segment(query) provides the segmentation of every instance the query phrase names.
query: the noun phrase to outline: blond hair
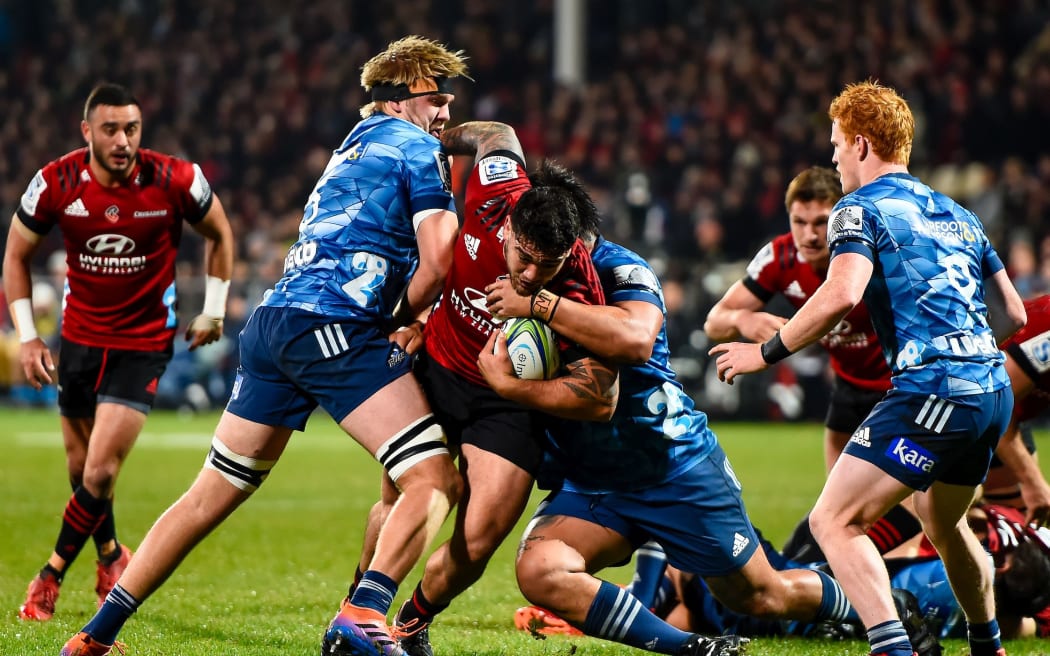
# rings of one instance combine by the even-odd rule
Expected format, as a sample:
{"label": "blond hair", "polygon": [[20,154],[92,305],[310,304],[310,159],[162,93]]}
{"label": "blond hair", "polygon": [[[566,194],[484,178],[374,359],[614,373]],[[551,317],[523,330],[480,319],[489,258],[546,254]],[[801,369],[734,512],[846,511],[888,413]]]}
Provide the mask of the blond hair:
{"label": "blond hair", "polygon": [[864,82],[849,84],[831,103],[828,114],[833,121],[837,120],[844,135],[849,139],[859,135],[868,139],[874,152],[882,161],[908,166],[915,130],[915,119],[907,103],[894,89],[881,85],[876,81],[870,80]]}
{"label": "blond hair", "polygon": [[[361,85],[366,91],[371,92],[375,86],[395,86],[402,85],[409,87],[418,81],[430,78],[449,78],[459,76],[466,76],[467,68],[465,62],[466,58],[462,50],[454,52],[436,41],[413,35],[390,43],[386,49],[373,57],[362,66]],[[372,101],[361,108],[361,115],[366,118],[382,107],[383,101]]]}
{"label": "blond hair", "polygon": [[842,196],[841,182],[836,171],[830,168],[814,166],[801,172],[789,183],[785,196],[785,206],[789,213],[793,202],[801,202],[820,201],[829,205],[834,205]]}

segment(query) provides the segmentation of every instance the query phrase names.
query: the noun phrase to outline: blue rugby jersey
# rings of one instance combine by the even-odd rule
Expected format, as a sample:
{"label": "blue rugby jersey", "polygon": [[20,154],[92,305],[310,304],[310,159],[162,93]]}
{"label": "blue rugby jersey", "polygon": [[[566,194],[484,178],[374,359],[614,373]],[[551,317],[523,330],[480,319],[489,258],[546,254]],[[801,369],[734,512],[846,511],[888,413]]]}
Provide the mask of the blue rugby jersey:
{"label": "blue rugby jersey", "polygon": [[1003,360],[986,316],[984,280],[1003,268],[1002,262],[990,243],[979,220],[972,212],[907,173],[886,174],[843,197],[834,208],[827,233],[832,258],[847,251],[861,254],[873,261],[875,272],[863,296],[893,375],[893,385],[900,390],[947,397],[991,392],[1010,385]]}
{"label": "blue rugby jersey", "polygon": [[294,307],[335,318],[356,319],[371,322],[388,319],[398,299],[419,264],[419,252],[414,231],[420,218],[433,210],[456,211],[450,183],[449,161],[437,139],[408,121],[378,113],[358,123],[333,155],[306,204],[297,242],[289,249],[282,277],[262,302],[269,307]]}
{"label": "blue rugby jersey", "polygon": [[[695,408],[692,400],[684,391],[669,363],[669,351],[665,324],[658,336],[651,358],[641,366],[620,365],[620,392],[618,405],[611,422],[588,422],[554,420],[548,432],[550,464],[563,476],[565,489],[583,492],[636,490],[670,480],[698,463],[714,449],[717,439],[708,426],[706,415]],[[608,304],[624,301],[644,301],[656,305],[666,314],[661,286],[656,275],[644,259],[622,246],[600,239],[591,255]]]}

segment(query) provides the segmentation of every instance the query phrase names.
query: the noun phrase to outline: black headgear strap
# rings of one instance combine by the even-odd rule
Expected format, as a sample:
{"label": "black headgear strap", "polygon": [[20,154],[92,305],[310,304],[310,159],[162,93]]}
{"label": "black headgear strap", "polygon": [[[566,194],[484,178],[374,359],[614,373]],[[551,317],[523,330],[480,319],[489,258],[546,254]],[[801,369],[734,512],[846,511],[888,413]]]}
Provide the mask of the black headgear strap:
{"label": "black headgear strap", "polygon": [[373,101],[401,101],[416,97],[435,94],[454,94],[451,78],[436,76],[428,79],[434,80],[437,88],[413,93],[408,84],[375,83],[371,91]]}

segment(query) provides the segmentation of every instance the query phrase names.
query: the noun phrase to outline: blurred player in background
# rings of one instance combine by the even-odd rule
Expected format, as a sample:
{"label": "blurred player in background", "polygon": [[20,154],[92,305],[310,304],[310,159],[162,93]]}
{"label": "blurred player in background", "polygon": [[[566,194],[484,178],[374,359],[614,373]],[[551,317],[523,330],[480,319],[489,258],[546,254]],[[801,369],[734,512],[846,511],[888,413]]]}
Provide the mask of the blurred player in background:
{"label": "blurred player in background", "polygon": [[106,82],[93,88],[85,104],[81,133],[88,145],[44,166],[31,181],[11,222],[4,260],[4,289],[21,343],[20,360],[27,382],[37,389],[54,382],[55,368],[51,352],[38,335],[31,302],[31,262],[45,235],[57,226],[62,235],[68,262],[57,376],[59,409],[70,484],[75,492],[67,503],[53,554],[30,584],[18,616],[23,620],[51,620],[63,577],[89,538],[93,536],[98,554],[96,589],[100,606],[130,560],[132,551],[118,542],[113,514],[113,498],[117,477],[153,406],[157,383],[171,357],[177,328],[176,310],[175,261],[185,221],[205,238],[206,295],[203,310],[187,327],[185,337],[193,349],[221,338],[234,250],[233,235],[223,207],[196,164],[140,147],[143,122],[140,104],[127,88]]}
{"label": "blurred player in background", "polygon": [[399,584],[416,562],[457,499],[461,484],[446,447],[445,438],[410,370],[408,354],[388,332],[428,311],[444,282],[458,228],[448,163],[437,138],[447,121],[454,96],[450,79],[466,73],[463,55],[427,39],[406,36],[364,64],[360,83],[374,100],[361,109],[363,118],[335,151],[306,204],[298,241],[289,249],[283,276],[254,312],[240,336],[240,366],[229,403],[220,420],[202,470],[190,489],[159,518],[143,541],[137,555],[94,618],[61,650],[64,656],[95,656],[108,653],[120,629],[142,602],[160,586],[195,545],[261,486],[295,430],[303,430],[311,413],[319,406],[383,465],[401,493],[381,531],[375,555],[353,600],[358,613],[340,629],[338,649],[399,654],[385,619]]}
{"label": "blurred player in background", "polygon": [[712,347],[719,377],[730,384],[737,375],[759,371],[825,336],[863,297],[894,375],[892,389],[857,430],[832,470],[809,519],[813,533],[866,627],[872,654],[911,656],[913,649],[892,601],[886,567],[865,531],[883,514],[911,494],[925,530],[943,560],[954,592],[966,616],[972,656],[1003,654],[992,594],[992,574],[980,543],[962,519],[988,469],[991,455],[1008,423],[1014,399],[996,336],[1005,338],[1025,324],[1024,306],[975,214],[907,173],[915,121],[905,101],[893,90],[873,82],[850,84],[830,105],[832,155],[847,195],[836,204],[829,229],[830,262],[827,279],[810,299],[771,339],[762,344],[728,343]]}
{"label": "blurred player in background", "polygon": [[[826,279],[830,258],[827,240],[827,227],[832,208],[842,195],[842,188],[836,171],[823,167],[812,167],[798,174],[787,187],[785,205],[789,216],[790,232],[777,237],[758,252],[748,265],[746,277],[734,283],[708,314],[703,329],[713,341],[728,341],[742,337],[758,344],[767,341],[787,322],[787,318],[764,311],[766,304],[779,292],[797,311]],[[827,351],[834,376],[830,401],[825,421],[824,454],[826,467],[829,471],[856,428],[890,387],[890,372],[866,307],[861,302],[819,342]]]}
{"label": "blurred player in background", "polygon": [[[478,367],[478,352],[492,349],[490,339],[504,319],[486,307],[484,287],[501,277],[537,316],[548,319],[556,314],[558,305],[550,303],[551,290],[585,304],[604,304],[600,283],[579,236],[581,218],[598,212],[586,194],[571,195],[570,189],[583,190],[569,172],[547,161],[541,169],[548,174],[543,185],[534,185],[526,174],[523,150],[513,129],[504,123],[471,122],[445,130],[441,138],[450,154],[474,155],[475,163],[467,185],[463,225],[440,303],[424,325],[425,347],[416,370],[429,399],[458,454],[465,485],[452,536],[432,553],[411,598],[401,607],[395,623],[401,646],[412,656],[430,656],[429,625],[461,593],[480,578],[490,558],[515,525],[526,505],[540,459],[542,427],[532,411],[491,391]],[[615,372],[580,350],[564,360],[572,374],[552,384],[517,380],[520,386],[542,385],[552,411],[579,417],[607,417],[615,406]],[[371,538],[393,495],[389,479],[384,481],[383,498],[371,512],[362,561],[370,559]],[[359,566],[350,595],[361,587]],[[353,611],[348,601],[336,619]]]}

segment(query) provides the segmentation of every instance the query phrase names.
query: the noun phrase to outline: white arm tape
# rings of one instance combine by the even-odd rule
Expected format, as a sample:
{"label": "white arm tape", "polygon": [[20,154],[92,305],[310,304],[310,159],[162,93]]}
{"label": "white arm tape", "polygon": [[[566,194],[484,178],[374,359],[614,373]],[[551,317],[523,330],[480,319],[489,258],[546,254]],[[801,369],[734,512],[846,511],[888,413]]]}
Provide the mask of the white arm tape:
{"label": "white arm tape", "polygon": [[21,298],[15,300],[10,303],[11,314],[21,343],[25,343],[37,339],[38,335],[35,326],[31,298]]}
{"label": "white arm tape", "polygon": [[225,317],[227,300],[230,283],[230,280],[224,280],[210,275],[206,277],[206,288],[202,314],[209,317],[221,319]]}

